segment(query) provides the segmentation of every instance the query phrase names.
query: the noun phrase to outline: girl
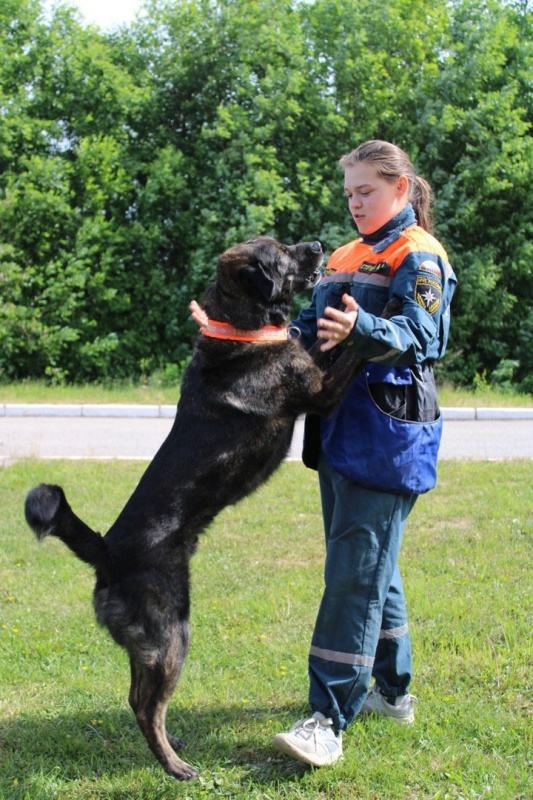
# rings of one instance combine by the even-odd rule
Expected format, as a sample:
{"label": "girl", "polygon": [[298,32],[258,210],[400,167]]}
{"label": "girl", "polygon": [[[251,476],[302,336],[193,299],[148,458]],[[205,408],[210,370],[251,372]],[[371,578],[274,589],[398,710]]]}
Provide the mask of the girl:
{"label": "girl", "polygon": [[[275,735],[274,747],[315,767],[334,763],[342,754],[342,733],[358,713],[376,713],[390,717],[401,725],[414,722],[414,698],[409,692],[411,680],[411,649],[402,584],[397,564],[403,530],[418,495],[434,487],[441,425],[432,364],[445,353],[449,324],[449,305],[457,282],[444,250],[430,232],[431,187],[416,174],[407,154],[397,146],[383,141],[368,141],[340,159],[348,205],[360,237],[332,253],[326,273],[315,288],[310,305],[293,323],[307,348],[320,338],[323,352],[338,346],[354,347],[367,363],[333,416],[305,429],[304,463],[318,469],[326,541],[325,586],[311,643],[309,665],[311,717],[298,721],[288,732]],[[388,321],[380,316],[387,302],[395,297],[402,308]],[[316,432],[316,442],[310,442],[312,426]]]}

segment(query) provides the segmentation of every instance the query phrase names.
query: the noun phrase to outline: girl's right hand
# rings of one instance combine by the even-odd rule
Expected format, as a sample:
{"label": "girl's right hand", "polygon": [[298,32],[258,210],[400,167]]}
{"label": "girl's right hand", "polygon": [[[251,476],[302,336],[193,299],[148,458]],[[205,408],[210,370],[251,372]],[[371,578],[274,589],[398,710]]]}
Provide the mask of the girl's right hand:
{"label": "girl's right hand", "polygon": [[324,312],[326,318],[322,318],[318,319],[318,330],[317,335],[319,339],[323,340],[320,349],[324,352],[331,349],[343,341],[349,336],[357,321],[359,307],[356,301],[349,293],[343,295],[342,300],[346,305],[344,311],[327,306]]}

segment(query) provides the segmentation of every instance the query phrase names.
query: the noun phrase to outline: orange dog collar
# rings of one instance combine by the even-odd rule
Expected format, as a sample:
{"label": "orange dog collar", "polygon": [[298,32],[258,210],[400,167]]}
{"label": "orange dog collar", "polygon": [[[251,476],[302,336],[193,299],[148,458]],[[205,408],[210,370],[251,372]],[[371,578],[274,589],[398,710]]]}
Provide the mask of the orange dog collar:
{"label": "orange dog collar", "polygon": [[245,330],[236,328],[228,323],[213,320],[209,319],[207,325],[201,328],[201,333],[206,336],[217,339],[247,342],[276,342],[287,341],[290,337],[289,328],[282,326],[264,326],[255,330]]}

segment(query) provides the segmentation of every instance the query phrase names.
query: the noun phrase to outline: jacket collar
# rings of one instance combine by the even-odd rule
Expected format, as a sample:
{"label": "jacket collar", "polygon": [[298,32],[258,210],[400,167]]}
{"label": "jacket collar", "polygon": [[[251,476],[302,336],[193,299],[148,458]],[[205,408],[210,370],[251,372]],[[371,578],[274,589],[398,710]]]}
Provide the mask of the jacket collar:
{"label": "jacket collar", "polygon": [[361,236],[362,241],[367,244],[373,245],[375,250],[379,252],[387,247],[400,236],[403,231],[407,228],[417,224],[416,216],[413,208],[411,204],[407,204],[399,213],[379,229],[371,234]]}

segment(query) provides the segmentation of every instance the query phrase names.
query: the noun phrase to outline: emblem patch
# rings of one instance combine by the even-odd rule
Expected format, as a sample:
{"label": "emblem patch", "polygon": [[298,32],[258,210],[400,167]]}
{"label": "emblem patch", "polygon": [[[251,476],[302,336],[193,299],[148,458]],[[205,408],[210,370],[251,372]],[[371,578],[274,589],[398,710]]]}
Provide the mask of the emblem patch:
{"label": "emblem patch", "polygon": [[442,299],[442,287],[440,281],[428,275],[417,276],[415,287],[415,296],[416,302],[424,308],[428,313],[433,314],[440,308]]}

